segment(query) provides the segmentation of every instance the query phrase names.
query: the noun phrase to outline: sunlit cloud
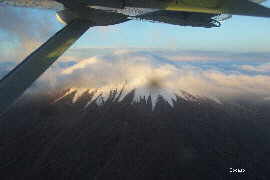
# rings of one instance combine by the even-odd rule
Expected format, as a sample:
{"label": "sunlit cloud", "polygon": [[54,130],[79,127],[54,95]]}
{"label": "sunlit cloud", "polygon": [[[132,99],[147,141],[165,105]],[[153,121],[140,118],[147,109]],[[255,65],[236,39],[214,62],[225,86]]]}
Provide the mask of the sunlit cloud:
{"label": "sunlit cloud", "polygon": [[109,55],[111,59],[115,57],[119,58],[120,54],[122,59],[125,55],[125,59],[126,58],[137,56],[139,58],[143,58],[147,57],[148,60],[152,58],[157,59],[164,61],[164,60],[174,62],[209,62],[207,61],[216,62],[248,62],[246,63],[253,62],[259,62],[264,63],[269,62],[270,54],[266,52],[264,53],[248,52],[250,53],[242,53],[215,51],[207,51],[191,50],[187,51],[175,49],[162,49],[152,48],[154,49],[148,48],[79,48],[75,49],[72,49],[65,53],[65,55],[60,59],[65,59],[65,61],[71,60],[79,62],[81,60],[99,55]]}
{"label": "sunlit cloud", "polygon": [[241,69],[246,71],[259,72],[265,73],[270,72],[270,63],[264,63],[266,64],[254,65],[244,65],[240,66],[240,70]]}
{"label": "sunlit cloud", "polygon": [[184,62],[189,61],[205,61],[214,60],[218,60],[221,58],[216,57],[200,56],[172,56],[167,58],[173,61],[186,61]]}
{"label": "sunlit cloud", "polygon": [[169,100],[177,95],[181,95],[181,91],[186,91],[194,95],[208,97],[213,99],[232,100],[251,100],[255,102],[269,99],[270,95],[270,84],[264,82],[270,82],[270,76],[266,75],[255,75],[243,74],[241,71],[225,72],[218,69],[202,69],[200,66],[172,64],[167,61],[163,61],[148,54],[139,53],[139,57],[137,53],[124,51],[117,51],[108,55],[90,57],[79,61],[72,65],[66,68],[61,67],[59,62],[43,75],[32,89],[49,89],[53,90],[61,88],[70,88],[77,89],[81,92],[88,90],[94,91],[95,90],[107,96],[111,89],[120,89],[125,88],[125,93],[136,88],[136,97],[152,95],[154,99],[160,94]]}
{"label": "sunlit cloud", "polygon": [[81,69],[83,69],[92,64],[98,63],[96,62],[98,61],[96,57],[92,57],[94,58],[90,58],[82,61],[73,66],[63,70],[61,73],[64,74],[71,74],[75,71]]}

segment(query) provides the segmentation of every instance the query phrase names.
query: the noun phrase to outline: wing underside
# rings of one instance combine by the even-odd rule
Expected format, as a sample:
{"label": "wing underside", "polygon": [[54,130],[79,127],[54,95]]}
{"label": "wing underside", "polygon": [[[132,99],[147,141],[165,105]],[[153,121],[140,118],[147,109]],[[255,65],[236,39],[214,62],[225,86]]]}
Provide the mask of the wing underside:
{"label": "wing underside", "polygon": [[159,11],[153,12],[138,16],[135,18],[142,20],[146,20],[154,22],[158,22],[170,24],[175,25],[187,26],[198,27],[204,27],[208,28],[215,27],[221,26],[220,25],[219,21],[218,21],[213,18],[217,16],[216,15],[203,13],[193,13],[187,12],[171,11],[167,11],[161,10],[163,11]]}

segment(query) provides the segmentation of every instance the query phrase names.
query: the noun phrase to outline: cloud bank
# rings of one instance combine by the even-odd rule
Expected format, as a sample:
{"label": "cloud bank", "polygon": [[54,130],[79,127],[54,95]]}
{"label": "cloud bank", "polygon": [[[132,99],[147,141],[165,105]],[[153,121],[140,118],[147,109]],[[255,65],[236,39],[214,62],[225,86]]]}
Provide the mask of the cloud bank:
{"label": "cloud bank", "polygon": [[[148,54],[125,51],[116,51],[106,55],[96,56],[92,56],[79,61],[74,60],[74,64],[67,66],[61,65],[61,61],[43,75],[32,89],[48,89],[69,88],[98,90],[104,94],[108,94],[111,89],[120,89],[124,86],[127,91],[135,89],[137,96],[157,95],[160,94],[170,99],[175,97],[175,94],[181,94],[182,90],[195,95],[209,97],[214,99],[231,100],[250,100],[255,102],[262,101],[266,101],[270,96],[270,81],[270,75],[253,74],[249,75],[241,71],[231,70],[225,71],[221,68],[217,67],[204,69],[200,65],[184,64],[179,64],[172,61],[162,59]],[[221,62],[220,67],[222,65],[227,66],[226,62]],[[233,63],[231,66],[234,67]]]}
{"label": "cloud bank", "polygon": [[265,64],[255,65],[244,65],[240,66],[240,69],[247,71],[256,72],[266,73],[270,73],[270,63],[263,63]]}

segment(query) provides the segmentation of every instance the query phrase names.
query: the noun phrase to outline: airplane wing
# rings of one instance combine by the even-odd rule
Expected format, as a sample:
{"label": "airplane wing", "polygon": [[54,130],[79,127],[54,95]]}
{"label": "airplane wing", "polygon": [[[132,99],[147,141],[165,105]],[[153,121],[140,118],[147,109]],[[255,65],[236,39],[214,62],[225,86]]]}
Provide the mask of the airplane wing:
{"label": "airplane wing", "polygon": [[146,0],[148,1],[142,0],[129,0],[133,2],[127,3],[126,2],[126,6],[137,7],[150,8],[154,8],[162,10],[176,11],[189,12],[205,13],[214,14],[225,14],[240,15],[251,16],[266,17],[270,17],[270,9],[258,3],[265,2],[262,0]]}
{"label": "airplane wing", "polygon": [[157,11],[141,15],[136,17],[137,19],[144,20],[149,20],[147,21],[166,23],[168,24],[184,26],[201,27],[211,28],[212,27],[219,27],[220,25],[219,21],[218,21],[213,18],[217,16],[213,14],[201,13],[192,13],[188,12],[172,11],[167,11],[163,10],[161,11]]}
{"label": "airplane wing", "polygon": [[[255,16],[266,17],[270,17],[270,9],[260,4],[267,0],[0,0],[0,3],[15,6],[41,8],[50,9],[58,11],[67,8],[71,8],[79,5],[84,7],[99,6],[111,8],[115,8],[122,9],[126,7],[131,8],[137,8],[152,9],[172,11],[199,13],[214,14],[218,15],[222,14],[239,15]],[[231,16],[226,16],[227,18]]]}
{"label": "airplane wing", "polygon": [[220,14],[244,15],[249,16],[270,17],[270,9],[260,4],[266,0],[0,0],[0,3],[2,3],[15,6],[32,7],[51,9],[58,10],[62,10],[65,8],[71,8],[78,5],[86,7],[95,6],[99,6],[113,8],[118,8],[122,9],[126,7],[139,8],[143,8],[172,11],[190,12],[197,13]]}

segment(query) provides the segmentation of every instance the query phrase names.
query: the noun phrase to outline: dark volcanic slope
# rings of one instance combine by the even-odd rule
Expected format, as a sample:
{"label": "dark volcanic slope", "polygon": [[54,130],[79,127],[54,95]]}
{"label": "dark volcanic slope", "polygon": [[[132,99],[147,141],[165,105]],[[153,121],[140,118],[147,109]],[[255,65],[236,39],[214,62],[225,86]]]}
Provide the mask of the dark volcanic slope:
{"label": "dark volcanic slope", "polygon": [[[63,92],[53,96],[43,96],[23,100],[0,120],[0,179],[73,179],[120,179],[137,180],[142,179],[153,180],[162,179],[166,180],[197,179],[269,179],[270,160],[269,105],[239,104],[219,104],[208,99],[198,98],[186,94],[189,100],[178,97],[172,108],[161,96],[153,111],[150,97],[142,98],[139,102],[133,103],[134,91],[130,92],[123,100],[119,102],[119,93],[112,91],[111,96],[98,107],[92,94],[86,93],[75,103],[71,103],[74,93],[65,97],[56,103],[52,103],[53,99],[60,97]],[[230,172],[231,168],[245,169],[245,172]],[[92,99],[92,103],[85,108],[86,103]]]}

